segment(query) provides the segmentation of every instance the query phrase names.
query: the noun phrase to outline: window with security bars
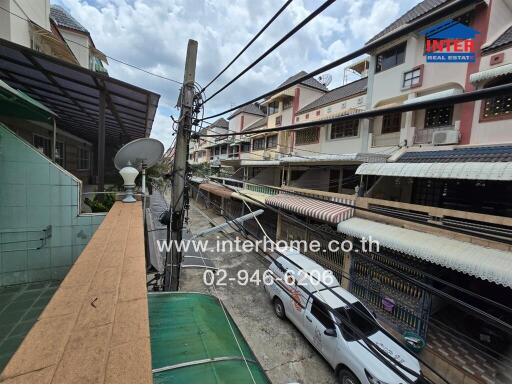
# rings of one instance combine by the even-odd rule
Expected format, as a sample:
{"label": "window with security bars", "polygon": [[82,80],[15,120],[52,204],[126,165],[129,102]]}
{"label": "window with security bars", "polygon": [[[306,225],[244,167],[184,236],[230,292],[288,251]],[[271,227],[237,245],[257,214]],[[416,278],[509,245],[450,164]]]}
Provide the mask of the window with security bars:
{"label": "window with security bars", "polygon": [[[508,119],[512,119],[512,93],[507,95],[497,96],[483,100],[482,103],[481,120]],[[486,88],[512,83],[512,75],[508,75],[500,78],[485,85],[485,89]]]}
{"label": "window with security bars", "polygon": [[506,95],[504,96],[495,97],[488,99],[484,100],[483,104],[483,108],[482,119],[488,119],[507,117],[512,118],[512,95]]}
{"label": "window with security bars", "polygon": [[38,135],[34,135],[33,138],[34,147],[35,147],[43,154],[48,157],[50,157],[51,153],[51,142],[49,138],[46,138]]}
{"label": "window with security bars", "polygon": [[398,112],[397,113],[393,113],[385,114],[383,117],[383,121],[381,133],[383,134],[399,132],[401,128],[401,114],[402,113]]}
{"label": "window with security bars", "polygon": [[275,119],[275,126],[278,127],[282,125],[282,116],[277,116]]}
{"label": "window with security bars", "polygon": [[352,120],[347,120],[332,124],[331,128],[330,139],[336,139],[348,137],[353,137],[358,136],[358,132],[359,120],[356,119]]}
{"label": "window with security bars", "polygon": [[252,145],[252,149],[255,150],[261,150],[265,149],[265,138],[260,138],[256,139],[253,139]]}
{"label": "window with security bars", "polygon": [[79,148],[78,164],[77,165],[78,170],[89,170],[90,168],[90,151],[85,148]]}
{"label": "window with security bars", "polygon": [[296,131],[295,142],[296,145],[303,145],[317,143],[319,140],[319,128],[321,127],[312,127],[304,129],[303,129]]}
{"label": "window with security bars", "polygon": [[56,147],[56,154],[55,159],[56,163],[63,167],[65,166],[65,146],[63,142],[58,142],[57,140]]}
{"label": "window with security bars", "polygon": [[453,105],[451,106],[429,108],[426,110],[425,117],[425,121],[424,128],[434,128],[439,127],[448,126],[452,125],[453,109]]}

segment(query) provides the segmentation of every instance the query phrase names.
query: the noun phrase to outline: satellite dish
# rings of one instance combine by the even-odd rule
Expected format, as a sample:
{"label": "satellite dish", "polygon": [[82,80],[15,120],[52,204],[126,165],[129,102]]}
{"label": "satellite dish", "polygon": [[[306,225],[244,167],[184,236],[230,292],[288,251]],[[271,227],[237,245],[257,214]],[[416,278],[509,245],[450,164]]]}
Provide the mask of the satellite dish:
{"label": "satellite dish", "polygon": [[135,202],[133,195],[133,189],[135,185],[134,181],[138,171],[142,171],[142,192],[144,195],[144,208],[145,210],[146,180],[146,168],[153,166],[162,159],[164,152],[164,145],[158,140],[151,138],[141,138],[132,141],[123,146],[116,154],[114,160],[114,166],[118,169],[125,182],[125,187],[127,191],[127,195],[123,201],[126,202]]}
{"label": "satellite dish", "polygon": [[319,76],[318,76],[317,80],[322,84],[327,87],[332,81],[332,75],[328,73],[324,74],[323,74]]}
{"label": "satellite dish", "polygon": [[138,169],[139,171],[152,166],[162,159],[164,151],[164,145],[158,140],[151,138],[141,138],[132,141],[123,146],[116,154],[114,160],[115,167],[120,170],[130,163],[131,166]]}

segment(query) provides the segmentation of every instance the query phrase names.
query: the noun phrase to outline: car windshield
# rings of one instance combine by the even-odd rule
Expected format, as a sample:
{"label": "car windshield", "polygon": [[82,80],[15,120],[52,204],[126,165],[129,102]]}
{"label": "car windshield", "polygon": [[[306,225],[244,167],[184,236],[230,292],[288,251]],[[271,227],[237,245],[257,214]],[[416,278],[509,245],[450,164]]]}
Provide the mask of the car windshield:
{"label": "car windshield", "polygon": [[380,329],[370,312],[359,302],[357,302],[348,307],[337,308],[336,311],[340,316],[342,321],[341,328],[345,340],[349,341],[353,341],[361,339],[363,335],[367,337],[376,333]]}

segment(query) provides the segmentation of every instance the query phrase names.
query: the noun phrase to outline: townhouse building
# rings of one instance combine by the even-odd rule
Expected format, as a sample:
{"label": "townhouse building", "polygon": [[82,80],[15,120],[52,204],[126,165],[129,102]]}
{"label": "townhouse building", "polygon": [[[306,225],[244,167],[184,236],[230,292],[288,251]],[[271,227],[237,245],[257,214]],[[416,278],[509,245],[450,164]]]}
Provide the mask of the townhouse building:
{"label": "townhouse building", "polygon": [[[265,117],[244,129],[251,142],[250,163],[245,161],[244,181],[222,178],[213,179],[230,187],[216,187],[223,211],[235,216],[248,212],[241,200],[250,205],[268,207],[260,222],[272,238],[287,240],[317,240],[326,248],[325,237],[318,234],[319,230],[357,242],[370,237],[380,242],[380,251],[365,256],[355,252],[309,252],[308,256],[334,272],[343,285],[375,311],[382,323],[401,337],[419,337],[426,345],[421,355],[431,366],[448,375],[453,383],[506,383],[512,381],[506,364],[512,340],[503,330],[450,301],[443,293],[462,299],[505,321],[510,321],[510,315],[503,308],[512,290],[511,249],[512,207],[509,197],[512,192],[512,166],[511,94],[469,103],[443,106],[330,125],[324,125],[278,134],[257,134],[258,129],[287,123],[272,116],[290,103],[284,94],[282,104],[272,107]],[[368,77],[321,94],[292,113],[292,122],[302,122],[429,100],[512,82],[512,2],[508,0],[478,1],[438,20],[433,24],[378,47],[368,58]],[[473,41],[475,62],[439,63],[427,61],[425,34],[449,20],[467,32]],[[368,42],[375,42],[391,33],[451,4],[452,0],[425,0],[401,16]],[[477,299],[471,292],[484,295],[498,305]],[[441,293],[426,289],[421,283],[436,287]],[[247,223],[249,230],[259,233],[257,226]],[[280,213],[267,213],[269,205]],[[462,287],[467,293],[455,290],[454,286]],[[309,226],[297,224],[297,218]]]}
{"label": "townhouse building", "polygon": [[[467,92],[495,84],[510,82],[510,53],[507,48],[510,38],[511,3],[505,0],[492,1],[478,1],[447,16],[427,28],[423,28],[377,48],[370,56],[368,96],[368,109],[374,109],[414,103]],[[510,98],[504,97],[480,102],[429,108],[417,111],[388,114],[371,120],[369,148],[374,151],[384,147],[392,148],[422,146],[497,144],[512,141],[512,133],[506,129],[506,120],[510,115]],[[473,30],[475,62],[454,62],[448,63],[428,62],[426,35],[440,23],[449,19]],[[370,40],[367,44],[376,42],[380,39],[435,10],[441,9],[453,1],[423,1],[418,7],[414,7]],[[453,33],[460,32],[460,26],[453,25]]]}

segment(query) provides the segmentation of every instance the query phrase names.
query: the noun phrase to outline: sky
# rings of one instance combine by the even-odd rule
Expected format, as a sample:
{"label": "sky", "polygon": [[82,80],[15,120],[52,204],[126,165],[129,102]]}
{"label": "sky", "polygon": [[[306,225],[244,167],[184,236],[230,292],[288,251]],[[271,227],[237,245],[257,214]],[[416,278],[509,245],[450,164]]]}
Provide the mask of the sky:
{"label": "sky", "polygon": [[[283,4],[283,0],[51,0],[67,9],[91,34],[97,48],[110,56],[166,77],[182,81],[187,43],[189,38],[198,41],[196,80],[200,85],[205,85],[235,56]],[[236,82],[205,105],[205,116],[215,114],[273,89],[289,77],[302,70],[309,72],[338,58],[356,49],[421,0],[338,0]],[[177,118],[179,111],[175,108],[180,85],[147,74],[111,60],[108,66],[110,76],[158,93],[161,97],[151,136],[162,141],[167,149],[172,140],[171,115]],[[322,4],[324,0],[295,0],[262,35],[206,92],[207,96],[230,80],[296,25]],[[330,89],[343,84],[343,67],[329,71],[333,79]]]}

